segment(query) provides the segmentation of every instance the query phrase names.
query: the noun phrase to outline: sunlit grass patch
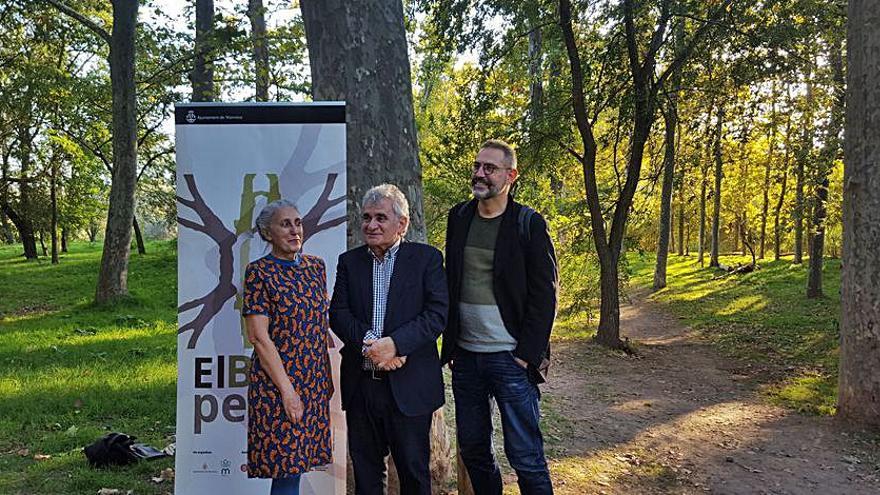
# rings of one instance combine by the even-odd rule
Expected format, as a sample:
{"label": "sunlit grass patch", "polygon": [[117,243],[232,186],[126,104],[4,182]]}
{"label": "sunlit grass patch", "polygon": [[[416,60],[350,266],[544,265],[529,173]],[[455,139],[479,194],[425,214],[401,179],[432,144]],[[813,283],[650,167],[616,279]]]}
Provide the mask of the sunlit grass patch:
{"label": "sunlit grass patch", "polygon": [[[797,409],[824,414],[833,413],[837,367],[840,261],[835,259],[825,260],[823,271],[824,298],[806,299],[807,264],[793,265],[789,259],[774,261],[758,261],[759,269],[749,274],[731,275],[716,269],[699,267],[694,256],[685,257],[672,255],[667,266],[667,287],[648,296],[651,300],[661,304],[671,313],[698,331],[726,354],[761,364],[772,364],[783,369],[778,383],[767,390],[773,400]],[[655,262],[654,256],[632,255],[630,265],[633,271],[631,282],[641,290],[650,290]],[[750,262],[750,258],[741,256],[723,256],[721,262],[728,265]],[[808,373],[817,373],[812,379]]]}
{"label": "sunlit grass patch", "polygon": [[176,354],[176,252],[173,242],[149,242],[146,255],[132,255],[129,267],[130,298],[110,306],[95,306],[93,299],[102,246],[76,242],[56,266],[45,260],[25,263],[19,256],[20,246],[0,246],[0,367],[0,493],[53,494],[95,493],[102,487],[130,490],[139,494],[161,494],[171,487],[151,483],[149,478],[174,462],[170,459],[107,470],[89,468],[81,449],[110,431],[122,431],[160,448],[173,441],[177,371]]}
{"label": "sunlit grass patch", "polygon": [[769,386],[766,391],[772,402],[809,414],[832,415],[836,412],[837,392],[837,381],[836,377],[815,372],[805,372],[804,374],[789,379],[783,382]]}

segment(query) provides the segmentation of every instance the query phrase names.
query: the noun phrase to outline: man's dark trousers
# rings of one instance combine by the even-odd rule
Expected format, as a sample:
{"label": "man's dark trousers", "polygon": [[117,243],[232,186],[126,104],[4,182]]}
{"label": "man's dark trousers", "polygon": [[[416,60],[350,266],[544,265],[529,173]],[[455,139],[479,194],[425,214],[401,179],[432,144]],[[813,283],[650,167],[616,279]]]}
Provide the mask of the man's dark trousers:
{"label": "man's dark trousers", "polygon": [[431,482],[429,469],[430,429],[432,414],[406,416],[396,407],[386,376],[379,372],[380,380],[373,379],[371,372],[365,371],[366,379],[362,380],[361,386],[355,393],[346,414],[349,437],[349,452],[353,462],[356,491],[357,495],[383,495],[385,491],[385,466],[384,459],[390,452],[395,460],[402,494],[431,495]]}
{"label": "man's dark trousers", "polygon": [[539,428],[538,387],[528,379],[528,371],[516,362],[511,352],[475,353],[458,348],[452,367],[452,383],[455,402],[458,445],[476,494],[498,495],[502,494],[502,481],[492,446],[492,396],[497,402],[502,419],[505,452],[509,462],[517,474],[520,491],[523,495],[553,494],[547,465],[544,456],[542,435]]}

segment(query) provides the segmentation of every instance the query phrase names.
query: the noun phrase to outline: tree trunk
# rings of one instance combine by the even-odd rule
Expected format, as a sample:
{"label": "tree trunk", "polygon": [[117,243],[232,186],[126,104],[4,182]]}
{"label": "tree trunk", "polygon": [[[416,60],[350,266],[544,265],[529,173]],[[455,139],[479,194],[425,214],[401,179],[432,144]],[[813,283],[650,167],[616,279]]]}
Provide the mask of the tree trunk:
{"label": "tree trunk", "polygon": [[822,296],[822,276],[829,181],[828,177],[840,152],[841,146],[840,137],[843,130],[846,95],[843,62],[843,49],[840,41],[836,40],[831,43],[828,59],[832,70],[833,90],[833,99],[827,133],[818,166],[818,183],[815,198],[813,217],[813,230],[814,234],[811,246],[807,297],[814,298]]}
{"label": "tree trunk", "polygon": [[798,154],[796,169],[796,185],[795,198],[794,221],[795,238],[794,243],[794,264],[801,264],[803,260],[803,240],[805,209],[805,196],[804,192],[806,163],[809,159],[813,143],[812,123],[813,89],[811,70],[808,68],[806,86],[806,100],[802,126],[803,130],[801,147]]}
{"label": "tree trunk", "polygon": [[713,153],[715,162],[715,184],[713,194],[713,207],[710,258],[709,267],[719,267],[719,244],[720,222],[721,198],[721,189],[723,174],[722,145],[722,130],[724,115],[724,107],[719,109],[717,116],[714,149]]}
{"label": "tree trunk", "polygon": [[[15,240],[6,210],[9,202],[9,192],[8,187],[3,187],[0,191],[0,242],[8,244],[13,244]],[[5,149],[2,155],[2,161],[0,161],[0,180],[4,185],[7,180],[9,165],[9,153]]]}
{"label": "tree trunk", "polygon": [[99,231],[100,226],[96,223],[90,223],[87,229],[87,231],[89,238],[89,242],[92,243],[96,242],[97,235]]}
{"label": "tree trunk", "polygon": [[196,18],[196,32],[194,49],[195,59],[194,69],[190,75],[192,86],[192,102],[209,102],[214,100],[213,70],[214,44],[214,0],[195,0]]}
{"label": "tree trunk", "polygon": [[31,260],[37,259],[38,255],[36,244],[36,229],[34,225],[31,202],[30,167],[32,162],[33,142],[33,136],[30,130],[29,123],[22,123],[17,129],[19,145],[18,149],[21,179],[25,179],[19,184],[19,211],[14,215],[9,207],[7,214],[17,228],[23,246],[25,258]]}
{"label": "tree trunk", "polygon": [[142,255],[146,253],[145,245],[141,230],[139,224],[136,214],[133,218],[133,229],[135,236],[136,243],[138,254]]}
{"label": "tree trunk", "polygon": [[619,307],[619,281],[618,264],[616,259],[600,261],[600,288],[601,294],[599,328],[597,332],[596,341],[601,344],[611,348],[621,348],[622,344],[619,337],[620,312]]}
{"label": "tree trunk", "polygon": [[117,0],[113,5],[113,23],[110,48],[110,59],[113,118],[113,171],[102,259],[96,292],[96,301],[101,304],[127,295],[127,272],[134,212],[134,198],[137,170],[137,144],[135,68],[135,30],[137,18],[138,2],[130,0]]}
{"label": "tree trunk", "polygon": [[43,257],[47,257],[49,254],[48,250],[45,244],[44,235],[44,231],[40,229],[39,234],[39,241]]}
{"label": "tree trunk", "polygon": [[348,245],[359,245],[360,201],[367,189],[383,182],[396,184],[405,194],[411,206],[408,239],[426,240],[426,233],[423,215],[421,173],[413,111],[411,79],[401,0],[301,0],[301,10],[305,24],[311,69],[314,101],[331,100],[347,102],[348,212]]}
{"label": "tree trunk", "polygon": [[759,258],[763,260],[765,257],[765,248],[766,232],[770,197],[769,193],[771,182],[771,172],[773,165],[773,161],[775,148],[776,126],[776,97],[777,97],[775,81],[771,93],[771,108],[770,133],[767,158],[765,166],[765,173],[763,185],[763,196],[759,245]]}
{"label": "tree trunk", "polygon": [[700,211],[698,241],[698,262],[701,268],[704,266],[704,258],[706,234],[706,223],[707,189],[708,186],[707,167],[701,167],[702,171],[700,197]]}
{"label": "tree trunk", "polygon": [[[539,130],[543,116],[543,69],[542,65],[543,53],[543,34],[540,22],[540,10],[537,2],[530,2],[528,6],[529,12],[529,23],[530,29],[528,41],[528,72],[530,84],[529,89],[529,145],[530,163],[529,167],[535,170],[543,170],[541,159],[541,153],[543,137]],[[561,186],[561,181],[558,176],[554,166],[549,172],[552,191],[558,191]]]}
{"label": "tree trunk", "polygon": [[61,228],[61,253],[68,253],[69,230],[66,226]]}
{"label": "tree trunk", "polygon": [[880,172],[876,164],[880,161],[880,146],[876,129],[876,117],[880,112],[880,88],[875,84],[880,78],[880,59],[876,55],[880,50],[880,3],[872,0],[850,0],[848,18],[848,59],[845,154],[843,209],[843,259],[842,266],[838,416],[847,422],[880,428],[880,335],[877,324],[880,319],[880,269]]}
{"label": "tree trunk", "polygon": [[823,293],[822,288],[822,275],[825,225],[826,213],[826,203],[828,192],[829,181],[827,177],[816,187],[815,205],[813,211],[813,223],[815,226],[810,245],[809,274],[806,294],[808,298],[815,298],[822,297]]}
{"label": "tree trunk", "polygon": [[58,156],[53,156],[52,160],[50,180],[50,207],[51,211],[50,226],[51,248],[51,264],[59,264],[58,228],[57,186],[58,162]]}
{"label": "tree trunk", "polygon": [[787,191],[787,181],[790,162],[790,148],[791,120],[789,117],[786,124],[785,145],[785,153],[783,163],[783,173],[781,183],[781,188],[775,210],[774,227],[774,259],[778,261],[781,257],[781,238],[784,227],[781,216],[782,211]]}
{"label": "tree trunk", "polygon": [[678,255],[681,256],[688,254],[688,245],[689,239],[685,241],[685,207],[686,203],[685,198],[685,191],[684,182],[685,176],[684,163],[680,168],[679,178],[678,225],[678,236],[679,240],[678,247]]}
{"label": "tree trunk", "polygon": [[[359,245],[360,201],[367,189],[383,182],[395,184],[405,193],[410,205],[410,226],[407,237],[420,242],[426,241],[421,174],[413,108],[411,78],[402,4],[400,0],[301,0],[300,5],[305,26],[311,69],[314,101],[329,100],[346,101],[347,124],[348,247]],[[441,407],[434,415],[432,423],[432,481],[438,487],[446,485],[452,470],[448,436]]]}
{"label": "tree trunk", "polygon": [[265,11],[262,0],[248,0],[248,7],[247,14],[251,24],[251,31],[252,51],[255,74],[255,80],[256,90],[255,99],[258,101],[268,101],[269,97],[268,93],[269,83],[269,58],[266,34]]}
{"label": "tree trunk", "polygon": [[660,290],[666,286],[666,277],[669,243],[671,235],[671,222],[672,198],[675,161],[675,135],[677,123],[677,110],[673,95],[671,96],[668,108],[664,113],[665,127],[665,147],[663,167],[663,178],[661,192],[661,202],[657,256],[653,281],[653,290]]}

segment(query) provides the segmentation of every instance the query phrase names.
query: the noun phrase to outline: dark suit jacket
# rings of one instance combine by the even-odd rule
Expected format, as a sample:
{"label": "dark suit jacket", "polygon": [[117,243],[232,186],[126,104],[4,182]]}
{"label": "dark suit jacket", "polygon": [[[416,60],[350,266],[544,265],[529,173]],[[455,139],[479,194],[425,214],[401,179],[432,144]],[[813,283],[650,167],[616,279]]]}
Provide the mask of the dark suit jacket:
{"label": "dark suit jacket", "polygon": [[[557,309],[558,275],[554,249],[548,231],[546,222],[539,213],[532,214],[529,227],[531,237],[526,242],[518,233],[518,216],[522,205],[510,199],[502,217],[495,246],[493,266],[493,292],[505,327],[518,342],[513,354],[529,364],[530,377],[538,384],[546,379],[542,371],[549,362],[549,339]],[[472,219],[476,213],[477,200],[457,204],[449,211],[446,241],[446,270],[449,287],[450,307],[448,323],[443,337],[442,364],[448,363],[454,356],[460,331],[459,305],[461,294],[464,248]]]}
{"label": "dark suit jacket", "polygon": [[[425,244],[404,242],[399,247],[389,287],[383,333],[394,340],[399,356],[408,356],[404,366],[388,373],[391,390],[398,407],[404,415],[413,416],[431,413],[444,404],[444,389],[436,342],[445,325],[448,309],[448,294],[441,253],[436,249]],[[345,343],[342,351],[341,388],[343,409],[347,409],[355,390],[363,379],[371,379],[362,370],[362,343],[372,323],[372,256],[365,245],[340,254],[330,312],[331,330]]]}

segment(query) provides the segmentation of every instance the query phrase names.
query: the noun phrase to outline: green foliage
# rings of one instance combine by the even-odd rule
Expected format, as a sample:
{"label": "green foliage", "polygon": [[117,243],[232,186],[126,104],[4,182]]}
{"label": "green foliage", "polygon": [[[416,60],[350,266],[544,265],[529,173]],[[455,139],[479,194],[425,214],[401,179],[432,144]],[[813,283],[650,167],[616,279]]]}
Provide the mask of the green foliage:
{"label": "green foliage", "polygon": [[[650,296],[728,354],[748,361],[760,368],[766,368],[767,392],[772,399],[798,410],[822,414],[833,413],[836,395],[838,348],[838,327],[840,275],[840,261],[834,260],[825,263],[823,274],[824,291],[835,296],[809,300],[805,296],[807,269],[805,265],[792,265],[789,259],[762,263],[757,271],[741,275],[726,275],[718,270],[698,268],[694,257],[669,256],[668,286]],[[643,289],[652,287],[654,256],[631,255],[634,285]],[[724,256],[721,262],[730,265],[752,261],[743,256]]]}
{"label": "green foliage", "polygon": [[[172,459],[140,464],[131,467],[97,471],[88,467],[81,449],[109,431],[122,431],[136,436],[142,441],[161,448],[171,442],[175,424],[176,356],[176,247],[174,243],[149,243],[148,255],[131,258],[129,286],[132,297],[117,306],[95,308],[91,304],[100,258],[100,246],[74,243],[59,265],[23,262],[18,247],[0,247],[0,339],[0,493],[60,493],[93,494],[103,487],[131,490],[140,494],[165,494],[169,486],[152,484],[149,479],[173,464]],[[34,459],[35,454],[51,456],[43,460]]]}

